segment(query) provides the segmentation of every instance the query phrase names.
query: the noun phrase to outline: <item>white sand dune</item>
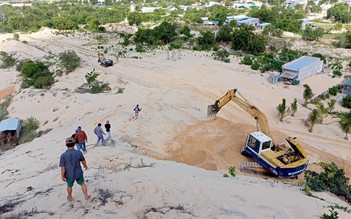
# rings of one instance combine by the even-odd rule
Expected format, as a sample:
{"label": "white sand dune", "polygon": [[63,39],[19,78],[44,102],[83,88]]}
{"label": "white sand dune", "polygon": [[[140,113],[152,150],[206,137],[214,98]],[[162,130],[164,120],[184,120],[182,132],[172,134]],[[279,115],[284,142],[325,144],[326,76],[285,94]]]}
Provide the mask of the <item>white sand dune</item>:
{"label": "white sand dune", "polygon": [[[214,120],[206,118],[207,105],[212,103],[230,89],[237,88],[252,103],[266,113],[270,123],[274,139],[279,142],[289,135],[297,137],[309,152],[311,162],[334,162],[345,169],[346,175],[351,176],[351,168],[348,162],[351,157],[351,143],[344,139],[335,119],[326,117],[327,124],[316,125],[314,133],[309,133],[303,122],[310,111],[300,105],[295,117],[287,116],[283,123],[279,122],[276,107],[285,97],[289,105],[295,97],[302,104],[302,86],[291,86],[287,89],[281,84],[270,84],[267,80],[268,74],[259,74],[240,64],[238,58],[232,58],[231,63],[216,62],[206,53],[182,51],[180,60],[168,60],[166,52],[158,51],[141,59],[121,58],[113,67],[103,68],[97,63],[96,51],[90,46],[83,46],[91,42],[89,36],[77,35],[73,37],[56,36],[46,30],[33,34],[20,36],[20,40],[26,40],[27,44],[11,40],[0,41],[0,49],[5,48],[6,52],[16,52],[18,58],[43,58],[50,54],[56,55],[66,50],[75,50],[83,61],[80,68],[70,74],[57,77],[57,81],[50,90],[19,89],[19,74],[13,69],[0,72],[0,98],[14,91],[4,91],[11,85],[15,90],[12,103],[9,108],[10,116],[24,119],[33,116],[41,122],[40,130],[53,130],[31,142],[19,146],[2,154],[0,164],[0,206],[11,203],[16,206],[3,216],[34,213],[34,218],[230,218],[307,218],[318,218],[329,211],[326,207],[334,203],[351,208],[348,204],[328,193],[315,193],[318,197],[323,197],[325,201],[305,195],[295,181],[258,178],[239,173],[240,163],[249,159],[240,155],[247,133],[255,130],[255,120],[233,104],[226,105]],[[79,125],[88,133],[88,151],[85,155],[89,168],[84,172],[91,200],[86,206],[80,188],[75,184],[73,209],[66,200],[66,185],[60,179],[58,160],[65,148],[64,141]],[[84,75],[94,68],[99,74],[98,80],[110,83],[111,91],[103,94],[76,93],[75,89],[85,83]],[[111,122],[113,142],[104,147],[94,147],[96,139],[92,131],[98,122],[104,123],[107,119]],[[319,74],[304,80],[317,95],[342,80]],[[238,176],[226,178],[222,176],[229,166],[237,167]],[[143,107],[138,121],[131,119],[136,103]],[[350,214],[338,210],[340,218],[349,218]],[[117,94],[118,88],[124,88],[123,93]],[[111,53],[108,58],[114,59]]]}

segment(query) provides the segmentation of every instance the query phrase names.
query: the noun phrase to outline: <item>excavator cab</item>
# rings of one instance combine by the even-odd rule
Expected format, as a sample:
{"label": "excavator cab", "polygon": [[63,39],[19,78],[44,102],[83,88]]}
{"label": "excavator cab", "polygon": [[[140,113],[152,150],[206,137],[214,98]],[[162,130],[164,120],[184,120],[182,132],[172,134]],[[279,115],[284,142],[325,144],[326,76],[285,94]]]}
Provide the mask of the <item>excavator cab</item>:
{"label": "excavator cab", "polygon": [[246,153],[252,156],[254,156],[254,154],[258,155],[262,152],[270,149],[272,144],[272,139],[263,133],[259,131],[257,131],[249,134],[247,138],[246,144],[243,150]]}

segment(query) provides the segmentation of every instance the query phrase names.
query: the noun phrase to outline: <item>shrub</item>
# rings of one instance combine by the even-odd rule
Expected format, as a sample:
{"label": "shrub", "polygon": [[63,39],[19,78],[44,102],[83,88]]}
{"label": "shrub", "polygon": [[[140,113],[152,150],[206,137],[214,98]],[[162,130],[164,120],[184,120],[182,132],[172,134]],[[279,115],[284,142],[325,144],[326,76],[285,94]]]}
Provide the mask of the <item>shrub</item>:
{"label": "shrub", "polygon": [[141,52],[145,52],[144,48],[140,45],[136,45],[135,51],[138,52],[143,53]]}
{"label": "shrub", "polygon": [[22,67],[21,69],[21,73],[25,76],[29,78],[32,78],[33,76],[46,70],[48,70],[48,67],[43,64],[45,63],[39,62],[34,62],[30,60],[26,62],[25,62]]}
{"label": "shrub", "polygon": [[125,88],[119,87],[117,91],[117,94],[122,94]]}
{"label": "shrub", "polygon": [[2,51],[0,53],[0,58],[2,61],[2,65],[1,63],[0,68],[8,68],[13,67],[16,63],[17,60],[7,53]]}
{"label": "shrub", "polygon": [[27,130],[37,130],[39,127],[39,121],[34,117],[32,116],[28,118],[23,122],[23,128],[25,128]]}
{"label": "shrub", "polygon": [[67,73],[74,71],[80,64],[81,60],[81,58],[77,55],[75,51],[69,50],[70,51],[65,51],[59,54],[59,63],[58,63],[61,68],[65,69]]}
{"label": "shrub", "polygon": [[180,49],[181,48],[181,44],[179,43],[171,43],[170,45],[170,49]]}
{"label": "shrub", "polygon": [[331,95],[336,96],[338,92],[338,88],[334,86],[328,89],[328,93]]}
{"label": "shrub", "polygon": [[337,70],[335,70],[331,73],[333,73],[333,77],[332,75],[333,79],[335,77],[341,77],[342,75],[341,71]]}
{"label": "shrub", "polygon": [[13,35],[13,39],[17,41],[19,40],[19,34],[18,33],[14,33]]}
{"label": "shrub", "polygon": [[50,86],[54,83],[54,80],[52,74],[48,69],[48,67],[41,62],[34,62],[30,60],[25,62],[22,66],[23,67],[18,67],[21,69],[21,73],[25,76],[25,78],[22,83],[22,87],[28,87],[33,85],[36,88],[46,88]]}
{"label": "shrub", "polygon": [[38,89],[46,88],[51,86],[54,82],[54,80],[52,76],[51,75],[47,75],[45,76],[41,76],[37,78],[34,82],[33,86]]}
{"label": "shrub", "polygon": [[325,65],[326,63],[326,57],[319,53],[315,53],[311,56],[314,57],[316,57],[321,59]]}
{"label": "shrub", "polygon": [[350,185],[348,185],[348,182],[349,178],[345,176],[344,170],[339,168],[338,166],[333,163],[323,163],[321,162],[317,164],[322,167],[323,171],[319,173],[316,172],[311,170],[306,170],[305,173],[306,187],[312,190],[313,191],[321,192],[322,191],[329,191],[336,195],[340,195],[341,194],[346,190],[346,192],[350,193],[351,191]]}
{"label": "shrub", "polygon": [[105,92],[103,91],[107,91],[111,89],[107,83],[98,82],[98,83],[93,84],[91,87],[91,93],[95,94]]}
{"label": "shrub", "polygon": [[213,54],[215,59],[227,62],[229,61],[230,62],[229,58],[228,60],[229,54],[229,52],[227,50],[223,49],[217,51]]}
{"label": "shrub", "polygon": [[94,68],[93,71],[90,72],[85,75],[86,80],[88,84],[90,84],[96,81],[96,77],[97,78],[99,74],[95,72]]}
{"label": "shrub", "polygon": [[21,72],[22,68],[25,63],[29,61],[30,60],[25,59],[27,60],[21,60],[21,61],[17,63],[16,68],[17,71]]}
{"label": "shrub", "polygon": [[260,64],[256,61],[251,65],[251,69],[256,70],[258,70],[260,68]]}
{"label": "shrub", "polygon": [[11,102],[11,97],[6,97],[4,101],[1,103],[0,104],[0,121],[7,118],[8,113],[9,113],[7,109],[9,106]]}
{"label": "shrub", "polygon": [[347,108],[350,109],[351,109],[351,94],[350,94],[346,96],[344,98],[343,96],[342,102],[343,102],[342,106]]}
{"label": "shrub", "polygon": [[252,59],[250,58],[252,57],[246,56],[245,56],[241,59],[240,64],[248,65],[252,65],[253,63]]}

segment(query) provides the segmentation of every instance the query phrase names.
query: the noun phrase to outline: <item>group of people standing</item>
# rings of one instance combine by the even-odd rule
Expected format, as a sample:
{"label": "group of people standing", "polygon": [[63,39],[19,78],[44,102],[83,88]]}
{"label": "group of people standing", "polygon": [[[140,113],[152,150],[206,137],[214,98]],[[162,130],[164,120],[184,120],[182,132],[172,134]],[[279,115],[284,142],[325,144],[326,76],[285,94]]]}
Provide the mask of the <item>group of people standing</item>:
{"label": "group of people standing", "polygon": [[[77,130],[75,132],[72,136],[73,139],[74,137],[76,148],[77,146],[77,150],[82,151],[84,154],[87,150],[86,149],[86,143],[88,142],[88,138],[85,132],[85,131],[82,130],[81,126],[78,126]],[[101,127],[101,123],[97,123],[99,124],[94,128],[94,132],[98,139],[97,140],[96,146],[98,145],[101,140],[102,145],[105,145],[105,141],[104,136],[107,133],[107,139],[105,140],[110,140],[111,138],[111,126],[109,122],[109,120],[107,120],[105,126],[106,133],[105,133]]]}
{"label": "group of people standing", "polygon": [[[87,153],[86,146],[87,141],[88,143],[88,138],[84,130],[82,130],[81,126],[78,126],[76,132],[70,137],[66,139],[66,143],[67,149],[60,157],[59,166],[61,169],[61,179],[66,182],[67,186],[67,192],[68,194],[67,199],[70,203],[73,200],[72,195],[72,188],[75,181],[80,185],[84,195],[86,201],[89,200],[87,187],[84,180],[83,171],[80,164],[81,162],[86,171],[88,167],[83,153]],[[98,137],[96,145],[97,147],[101,140],[102,145],[105,145],[105,141],[104,136],[107,132],[107,140],[111,140],[111,126],[109,120],[107,120],[105,126],[106,133],[105,133],[100,122],[94,129],[94,134]],[[134,114],[133,118],[137,119],[141,110],[137,104],[134,110]],[[73,149],[76,144],[77,150]]]}

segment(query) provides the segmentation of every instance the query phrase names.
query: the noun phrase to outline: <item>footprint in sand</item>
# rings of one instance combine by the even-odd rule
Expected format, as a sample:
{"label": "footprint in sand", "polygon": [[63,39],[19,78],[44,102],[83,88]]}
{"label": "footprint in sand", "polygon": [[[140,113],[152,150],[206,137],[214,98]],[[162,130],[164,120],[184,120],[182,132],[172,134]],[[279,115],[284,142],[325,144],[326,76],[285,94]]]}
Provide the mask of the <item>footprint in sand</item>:
{"label": "footprint in sand", "polygon": [[230,200],[236,205],[240,206],[244,206],[246,204],[247,200],[246,201],[245,197],[239,195],[235,195],[232,197],[230,197]]}
{"label": "footprint in sand", "polygon": [[222,211],[220,215],[215,218],[218,219],[248,219],[247,215],[239,211],[235,211],[226,209],[221,209]]}
{"label": "footprint in sand", "polygon": [[260,206],[259,209],[259,213],[263,216],[267,217],[271,217],[276,216],[277,210],[269,206]]}

